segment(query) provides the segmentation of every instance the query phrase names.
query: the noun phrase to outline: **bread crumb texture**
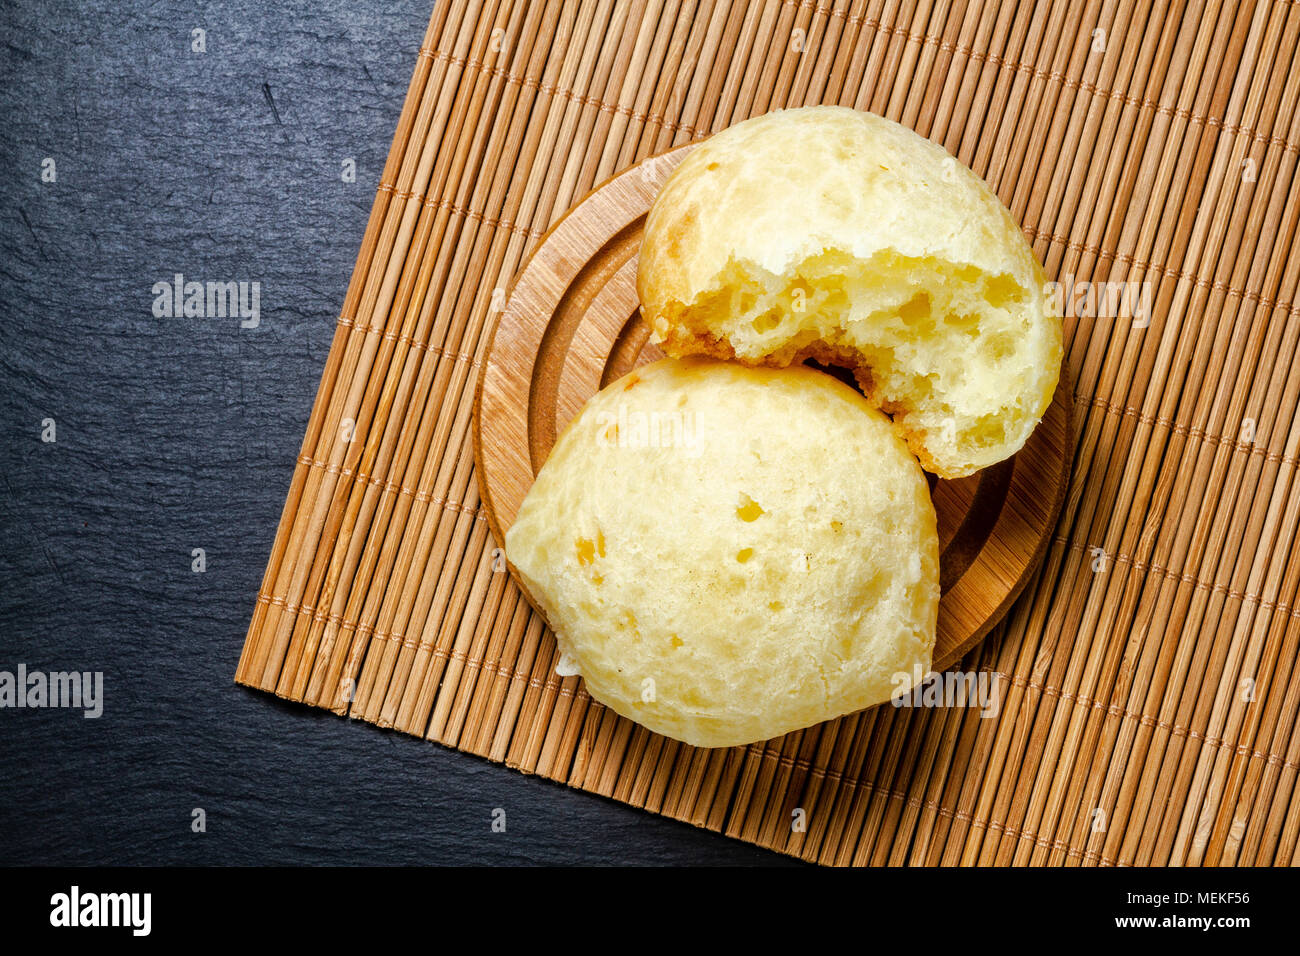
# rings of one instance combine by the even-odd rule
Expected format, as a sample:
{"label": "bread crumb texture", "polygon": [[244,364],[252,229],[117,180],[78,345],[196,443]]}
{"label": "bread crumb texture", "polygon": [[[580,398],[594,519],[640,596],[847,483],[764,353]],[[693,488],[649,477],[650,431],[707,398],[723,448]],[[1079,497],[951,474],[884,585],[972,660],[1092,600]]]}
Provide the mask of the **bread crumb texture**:
{"label": "bread crumb texture", "polygon": [[[936,520],[924,474],[885,416],[847,385],[809,367],[760,368],[696,357],[651,364],[602,390],[562,433],[506,536],[506,555],[557,635],[567,672],[581,673],[593,698],[651,729],[694,745],[716,747],[756,742],[882,702],[930,669],[939,600]],[[610,422],[621,422],[617,440],[609,437]]]}
{"label": "bread crumb texture", "polygon": [[850,367],[872,404],[891,415],[896,428],[926,469],[944,477],[961,477],[1005,458],[1019,450],[1048,407],[1059,376],[1062,351],[1061,318],[1041,267],[1010,213],[981,179],[940,147],[886,118],[842,107],[810,107],[770,113],[724,130],[695,148],[666,182],[649,214],[640,254],[638,286],[643,316],[670,355],[705,354],[753,365],[787,366],[809,358]]}

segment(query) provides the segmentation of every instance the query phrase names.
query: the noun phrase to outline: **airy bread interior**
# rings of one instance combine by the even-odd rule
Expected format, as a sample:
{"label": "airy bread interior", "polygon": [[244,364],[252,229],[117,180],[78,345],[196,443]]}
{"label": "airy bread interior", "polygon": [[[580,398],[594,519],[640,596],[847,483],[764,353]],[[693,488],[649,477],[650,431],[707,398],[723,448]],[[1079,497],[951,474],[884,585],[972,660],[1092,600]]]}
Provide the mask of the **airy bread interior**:
{"label": "airy bread interior", "polygon": [[808,357],[851,368],[871,404],[890,414],[895,428],[927,470],[942,477],[960,478],[1018,452],[1049,405],[1061,369],[1061,318],[1040,264],[1016,221],[989,186],[940,146],[889,119],[841,107],[807,107],[769,113],[728,127],[692,149],[663,185],[647,217],[638,266],[638,290],[643,316],[670,356],[703,353],[747,364],[785,366]]}
{"label": "airy bread interior", "polygon": [[1037,421],[1038,409],[1025,407],[1027,394],[1035,399],[1036,364],[1043,350],[1025,306],[1037,291],[1027,289],[1009,274],[987,274],[976,267],[931,257],[906,257],[886,248],[863,260],[832,249],[804,259],[780,276],[732,257],[713,288],[689,304],[671,303],[661,333],[673,352],[704,352],[779,367],[808,358],[852,367],[864,392],[893,419],[926,469],[947,475],[971,472]]}

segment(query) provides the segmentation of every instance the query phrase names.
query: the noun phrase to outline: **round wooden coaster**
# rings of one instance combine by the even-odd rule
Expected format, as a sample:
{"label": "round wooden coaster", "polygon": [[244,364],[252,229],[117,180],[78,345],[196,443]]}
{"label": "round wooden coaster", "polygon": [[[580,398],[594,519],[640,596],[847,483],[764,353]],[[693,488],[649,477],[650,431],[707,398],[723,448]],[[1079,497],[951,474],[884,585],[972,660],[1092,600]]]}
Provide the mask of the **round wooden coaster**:
{"label": "round wooden coaster", "polygon": [[[646,214],[662,183],[693,146],[687,145],[647,160],[600,185],[549,230],[519,272],[489,342],[474,406],[474,448],[481,496],[496,540],[501,542],[559,433],[596,391],[636,367],[662,357],[639,316],[636,289],[637,253]],[[1023,449],[1011,459],[955,482],[930,478],[941,544],[941,598],[933,669],[949,669],[1004,616],[1044,554],[1065,496],[1073,447],[1070,382],[1063,372],[1052,405]]]}

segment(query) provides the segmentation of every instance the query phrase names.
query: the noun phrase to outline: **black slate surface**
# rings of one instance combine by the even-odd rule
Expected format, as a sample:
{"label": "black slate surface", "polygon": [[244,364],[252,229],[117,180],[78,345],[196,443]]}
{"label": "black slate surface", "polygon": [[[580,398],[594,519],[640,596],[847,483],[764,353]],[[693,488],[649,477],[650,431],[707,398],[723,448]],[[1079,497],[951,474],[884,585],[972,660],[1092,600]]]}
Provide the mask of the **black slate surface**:
{"label": "black slate surface", "polygon": [[[787,858],[429,744],[234,686],[233,672],[342,299],[430,11],[430,2],[116,2],[0,3],[0,473],[0,671],[103,671],[104,711],[98,720],[69,709],[0,709],[0,863],[458,863],[784,863]],[[260,325],[242,329],[237,318],[155,318],[152,287],[178,273],[192,279],[260,282]],[[491,831],[493,809],[506,810],[506,832]],[[195,807],[205,810],[206,832],[191,828]],[[191,570],[196,548],[205,549],[206,571]],[[205,53],[192,50],[195,29],[204,30]],[[355,161],[356,182],[342,179],[347,159]]]}

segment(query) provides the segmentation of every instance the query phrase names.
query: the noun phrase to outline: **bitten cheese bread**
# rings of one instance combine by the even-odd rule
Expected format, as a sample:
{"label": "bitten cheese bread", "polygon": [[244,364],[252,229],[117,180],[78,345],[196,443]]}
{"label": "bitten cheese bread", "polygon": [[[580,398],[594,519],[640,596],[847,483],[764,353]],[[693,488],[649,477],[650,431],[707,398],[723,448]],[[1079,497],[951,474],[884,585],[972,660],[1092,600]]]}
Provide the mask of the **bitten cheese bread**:
{"label": "bitten cheese bread", "polygon": [[805,367],[757,368],[697,357],[654,362],[610,384],[589,401],[558,439],[505,538],[506,556],[558,637],[563,674],[581,674],[592,698],[659,733],[702,747],[723,747],[763,740],[885,701],[930,670],[939,600],[937,522],[923,471],[884,415],[853,389],[827,374]]}
{"label": "bitten cheese bread", "polygon": [[1040,265],[1011,215],[984,182],[941,147],[883,117],[840,107],[811,107],[769,113],[723,130],[693,149],[664,185],[648,216],[639,260],[638,289],[644,318],[669,355],[702,353],[751,365],[787,366],[809,357],[851,367],[872,404],[886,412],[926,469],[946,478],[969,474],[1017,452],[1047,409],[1057,382],[1062,354],[1061,318]]}

